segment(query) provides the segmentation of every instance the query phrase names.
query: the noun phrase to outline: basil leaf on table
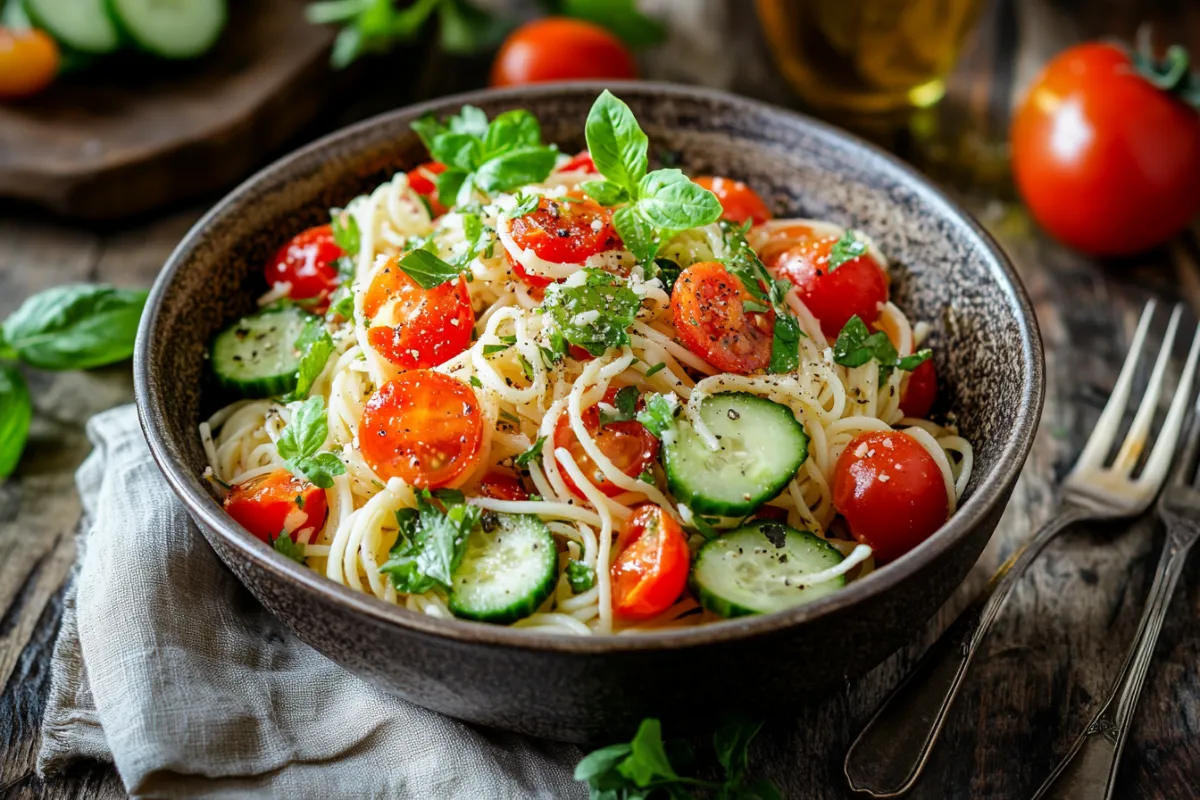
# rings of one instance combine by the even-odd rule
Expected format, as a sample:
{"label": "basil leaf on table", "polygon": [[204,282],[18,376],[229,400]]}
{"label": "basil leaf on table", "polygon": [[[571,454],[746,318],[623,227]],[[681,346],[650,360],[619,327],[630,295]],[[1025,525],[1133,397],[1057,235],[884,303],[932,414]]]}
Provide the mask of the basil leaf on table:
{"label": "basil leaf on table", "polygon": [[15,469],[19,461],[28,437],[33,408],[31,398],[23,376],[15,365],[0,363],[0,480],[9,477]]}
{"label": "basil leaf on table", "polygon": [[49,289],[29,298],[3,323],[3,337],[8,347],[29,365],[51,370],[88,369],[124,360],[132,355],[138,325],[148,293],[140,290],[124,290],[102,285],[74,284]]}

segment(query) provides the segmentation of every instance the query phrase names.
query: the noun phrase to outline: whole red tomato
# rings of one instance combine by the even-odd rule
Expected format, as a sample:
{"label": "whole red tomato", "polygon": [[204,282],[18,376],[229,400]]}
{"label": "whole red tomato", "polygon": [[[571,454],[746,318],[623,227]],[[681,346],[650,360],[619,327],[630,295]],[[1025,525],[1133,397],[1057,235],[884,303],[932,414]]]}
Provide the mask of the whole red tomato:
{"label": "whole red tomato", "polygon": [[541,82],[598,79],[633,79],[637,77],[636,62],[627,47],[614,35],[600,26],[580,20],[558,17],[547,17],[532,21],[516,29],[504,42],[493,63],[490,82],[493,87],[510,86]]}
{"label": "whole red tomato", "polygon": [[1011,133],[1013,168],[1017,186],[1037,220],[1051,233],[1074,248],[1096,255],[1123,255],[1135,253],[1162,242],[1181,229],[1200,209],[1200,113],[1182,100],[1148,81],[1145,71],[1127,52],[1112,44],[1086,43],[1064,51],[1048,64],[1033,85],[1015,117]]}

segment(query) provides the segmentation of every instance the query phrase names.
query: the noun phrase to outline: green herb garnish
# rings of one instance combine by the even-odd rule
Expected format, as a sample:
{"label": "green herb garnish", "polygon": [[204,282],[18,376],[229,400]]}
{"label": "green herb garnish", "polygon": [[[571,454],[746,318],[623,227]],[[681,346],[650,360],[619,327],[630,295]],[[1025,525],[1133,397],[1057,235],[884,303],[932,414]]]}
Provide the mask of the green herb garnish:
{"label": "green herb garnish", "polygon": [[834,344],[833,355],[835,363],[850,368],[858,367],[872,360],[878,362],[880,371],[880,381],[886,380],[892,369],[897,368],[909,372],[933,356],[931,350],[923,349],[909,356],[900,357],[891,341],[883,331],[870,332],[865,323],[857,316],[853,316],[847,321]]}
{"label": "green herb garnish", "polygon": [[619,278],[602,270],[588,268],[579,271],[564,283],[555,283],[547,287],[542,308],[564,338],[572,344],[582,347],[594,356],[601,356],[609,347],[620,347],[629,343],[628,328],[634,320],[640,307],[641,298]]}
{"label": "green herb garnish", "polygon": [[275,445],[279,454],[285,460],[286,466],[293,475],[302,475],[319,488],[327,489],[333,486],[333,476],[345,474],[345,464],[332,452],[321,452],[328,434],[328,427],[323,397],[317,395],[310,398],[293,410],[291,421],[283,430]]}
{"label": "green herb garnish", "polygon": [[399,531],[397,542],[390,551],[390,559],[380,567],[380,572],[389,574],[397,591],[409,594],[426,592],[436,588],[446,591],[450,589],[452,576],[462,559],[470,532],[479,521],[481,509],[461,502],[461,492],[455,496],[443,495],[439,499],[423,488],[415,493],[417,507],[401,509],[395,513]]}

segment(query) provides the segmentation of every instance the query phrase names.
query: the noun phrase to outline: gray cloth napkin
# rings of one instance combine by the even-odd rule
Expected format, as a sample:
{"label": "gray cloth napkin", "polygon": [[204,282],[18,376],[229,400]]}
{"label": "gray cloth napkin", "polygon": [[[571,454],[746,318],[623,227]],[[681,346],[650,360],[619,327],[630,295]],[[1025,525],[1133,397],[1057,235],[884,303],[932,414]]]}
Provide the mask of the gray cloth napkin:
{"label": "gray cloth napkin", "polygon": [[401,701],[361,681],[295,638],[248,594],[208,546],[153,464],[131,405],[96,416],[87,428],[95,449],[76,476],[85,514],[77,562],[52,663],[52,685],[44,722],[38,771],[49,775],[82,758],[113,761],[130,793],[138,797],[226,797],[271,796],[335,798],[575,798],[588,794],[570,775],[581,754],[579,748],[469,726]]}

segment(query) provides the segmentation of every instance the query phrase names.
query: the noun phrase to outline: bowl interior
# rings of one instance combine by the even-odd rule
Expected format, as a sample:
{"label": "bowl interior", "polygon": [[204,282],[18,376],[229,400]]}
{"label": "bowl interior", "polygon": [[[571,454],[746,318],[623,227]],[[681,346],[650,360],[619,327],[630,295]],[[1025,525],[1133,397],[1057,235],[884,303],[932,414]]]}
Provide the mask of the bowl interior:
{"label": "bowl interior", "polygon": [[[1010,267],[987,235],[939,193],[894,159],[832,128],[789,112],[716,92],[642,83],[618,86],[615,93],[629,103],[650,138],[652,156],[675,161],[690,174],[722,174],[747,181],[782,215],[825,218],[869,233],[892,262],[893,300],[915,321],[929,322],[939,376],[939,411],[951,413],[975,450],[974,472],[959,513],[927,543],[893,565],[817,603],[777,615],[787,624],[881,590],[917,569],[931,555],[953,545],[1011,487],[1032,439],[1042,401],[1041,347],[1031,309]],[[447,115],[469,101],[492,115],[511,108],[527,108],[540,118],[545,138],[570,153],[583,147],[583,123],[600,86],[580,84],[458,96],[370,120],[317,142],[263,170],[232,193],[197,224],[174,253],[156,285],[141,329],[135,365],[139,408],[154,455],[187,504],[227,536],[242,541],[245,555],[281,570],[275,555],[222,517],[200,480],[206,462],[196,427],[220,402],[207,378],[206,347],[213,334],[238,315],[248,312],[264,289],[262,267],[271,254],[296,231],[328,220],[328,211],[428,158],[408,123],[425,112]],[[410,613],[389,607],[381,612],[414,625]],[[763,618],[735,625],[743,633],[770,622]],[[518,632],[495,628],[499,639]],[[453,621],[445,626],[481,626]]]}

